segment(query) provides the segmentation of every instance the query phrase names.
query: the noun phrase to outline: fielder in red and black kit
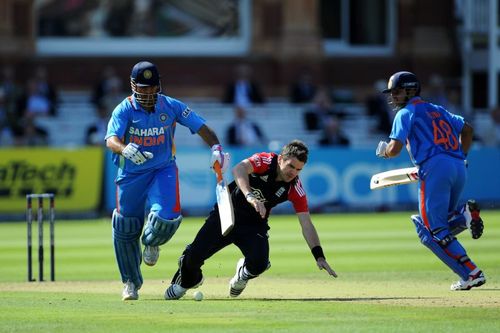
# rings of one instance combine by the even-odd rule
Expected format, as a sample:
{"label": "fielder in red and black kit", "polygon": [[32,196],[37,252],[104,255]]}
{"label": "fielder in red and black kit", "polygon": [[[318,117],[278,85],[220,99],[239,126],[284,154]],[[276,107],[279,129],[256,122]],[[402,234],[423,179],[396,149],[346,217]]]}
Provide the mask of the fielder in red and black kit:
{"label": "fielder in red and black kit", "polygon": [[230,296],[235,297],[239,296],[246,286],[248,280],[257,277],[270,267],[269,256],[269,244],[267,231],[269,230],[268,219],[271,209],[282,202],[291,201],[300,223],[304,237],[310,248],[319,268],[324,269],[332,276],[337,276],[327,262],[320,244],[318,235],[311,220],[308,209],[306,194],[298,176],[307,160],[308,150],[303,142],[295,140],[284,146],[280,154],[270,153],[258,153],[238,163],[233,169],[234,180],[229,186],[234,212],[235,224],[228,236],[222,236],[217,203],[192,243],[188,245],[179,259],[179,268],[172,280],[171,285],[165,292],[165,299],[177,299],[183,296],[188,289],[198,287],[203,281],[201,267],[207,259],[226,246],[234,244],[240,249],[244,256],[238,262],[235,275],[230,282]]}

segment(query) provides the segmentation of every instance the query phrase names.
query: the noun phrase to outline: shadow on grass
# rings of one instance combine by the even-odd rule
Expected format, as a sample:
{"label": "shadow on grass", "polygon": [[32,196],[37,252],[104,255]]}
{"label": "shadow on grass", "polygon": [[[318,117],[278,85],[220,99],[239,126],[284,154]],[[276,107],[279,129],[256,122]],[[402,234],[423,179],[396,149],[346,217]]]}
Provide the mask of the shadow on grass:
{"label": "shadow on grass", "polygon": [[406,300],[425,299],[429,300],[430,299],[440,299],[437,297],[367,297],[343,298],[339,297],[333,298],[287,298],[257,298],[247,299],[245,300],[266,301],[312,301],[316,302],[327,301],[343,302],[372,301],[398,300]]}
{"label": "shadow on grass", "polygon": [[[439,299],[439,297],[368,297],[346,298],[340,298],[342,297],[334,298],[289,298],[285,297],[279,298],[232,298],[229,297],[225,298],[207,298],[207,300],[212,301],[226,301],[231,300],[254,301],[289,301],[312,302],[358,302],[375,301],[398,300],[426,300]],[[148,299],[151,301],[174,301],[176,300],[154,299]],[[192,298],[188,297],[184,297],[179,300],[193,300]]]}

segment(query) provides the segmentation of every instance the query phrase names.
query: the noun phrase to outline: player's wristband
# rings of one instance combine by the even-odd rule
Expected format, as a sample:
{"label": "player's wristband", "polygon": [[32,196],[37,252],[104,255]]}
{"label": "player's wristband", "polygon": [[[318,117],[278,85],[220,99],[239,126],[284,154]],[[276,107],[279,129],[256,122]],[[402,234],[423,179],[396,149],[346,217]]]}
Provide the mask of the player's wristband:
{"label": "player's wristband", "polygon": [[320,258],[324,258],[325,260],[325,254],[324,256],[323,250],[321,246],[316,246],[312,248],[311,251],[316,261],[317,260]]}
{"label": "player's wristband", "polygon": [[245,198],[248,202],[250,199],[254,199],[256,198],[254,194],[252,192],[248,192],[245,196]]}

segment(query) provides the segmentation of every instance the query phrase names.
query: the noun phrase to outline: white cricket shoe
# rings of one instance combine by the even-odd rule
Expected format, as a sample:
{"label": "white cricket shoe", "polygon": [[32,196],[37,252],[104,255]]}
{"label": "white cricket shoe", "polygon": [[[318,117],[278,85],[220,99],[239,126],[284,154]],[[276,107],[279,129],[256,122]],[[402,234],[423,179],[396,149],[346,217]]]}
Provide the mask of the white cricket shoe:
{"label": "white cricket shoe", "polygon": [[466,280],[460,280],[452,284],[450,288],[452,291],[469,290],[474,287],[478,287],[486,283],[486,279],[482,271],[479,270],[478,272],[472,275],[469,275],[469,278]]}
{"label": "white cricket shoe", "polygon": [[165,292],[164,296],[166,300],[176,300],[182,297],[186,294],[187,288],[184,288],[178,284],[173,283],[169,286]]}
{"label": "white cricket shoe", "polygon": [[160,249],[159,246],[150,246],[146,245],[143,252],[143,260],[145,264],[149,266],[153,266],[157,263],[159,256]]}
{"label": "white cricket shoe", "polygon": [[122,294],[122,299],[123,301],[130,300],[138,300],[139,296],[138,293],[138,289],[133,282],[129,281],[127,281],[124,286],[124,288]]}
{"label": "white cricket shoe", "polygon": [[233,297],[237,297],[242,293],[246,286],[249,279],[245,279],[242,277],[244,272],[243,272],[245,260],[244,258],[240,258],[236,266],[236,272],[232,279],[230,281],[230,296]]}

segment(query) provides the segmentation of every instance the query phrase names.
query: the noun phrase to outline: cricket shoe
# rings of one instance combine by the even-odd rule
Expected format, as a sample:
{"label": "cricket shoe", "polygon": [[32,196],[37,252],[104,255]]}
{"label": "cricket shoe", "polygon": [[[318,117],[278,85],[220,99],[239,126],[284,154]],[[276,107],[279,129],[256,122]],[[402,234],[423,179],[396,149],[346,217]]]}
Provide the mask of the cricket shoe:
{"label": "cricket shoe", "polygon": [[182,279],[181,272],[182,267],[183,263],[184,255],[181,255],[178,261],[179,268],[172,279],[171,285],[166,289],[164,296],[166,300],[176,300],[182,297],[186,294],[187,290],[192,288],[196,288],[203,284],[205,278],[202,276],[199,282],[190,288],[185,288],[181,286]]}
{"label": "cricket shoe", "polygon": [[143,260],[145,264],[149,266],[153,266],[157,263],[159,256],[160,249],[159,246],[150,246],[146,245],[144,248],[143,255]]}
{"label": "cricket shoe", "polygon": [[[483,221],[480,216],[480,209],[478,204],[473,200],[468,200],[466,206],[466,218],[468,222],[467,225],[471,233],[473,239],[477,239],[481,237],[483,232],[484,226]],[[470,219],[469,221],[468,215],[470,215]]]}
{"label": "cricket shoe", "polygon": [[246,286],[249,278],[245,278],[245,272],[244,268],[245,258],[240,258],[236,266],[236,272],[232,279],[230,281],[230,296],[234,298],[235,297],[237,297],[242,293]]}
{"label": "cricket shoe", "polygon": [[466,280],[460,280],[452,284],[450,288],[452,291],[469,290],[474,287],[478,287],[486,283],[486,279],[482,271],[478,269],[478,272],[474,274],[469,275],[469,278]]}
{"label": "cricket shoe", "polygon": [[171,284],[167,289],[164,296],[166,300],[175,300],[179,299],[185,295],[188,289],[183,287],[178,284]]}
{"label": "cricket shoe", "polygon": [[[180,284],[176,283],[172,283],[167,289],[165,292],[164,296],[166,300],[175,300],[179,299],[185,295],[188,289],[192,289],[190,288],[185,288],[180,285]],[[198,287],[203,284],[204,278],[202,277],[199,283],[192,287],[193,289]]]}
{"label": "cricket shoe", "polygon": [[130,300],[138,300],[139,296],[138,293],[138,289],[133,282],[129,281],[127,281],[124,286],[124,288],[122,294],[122,299],[123,301]]}

